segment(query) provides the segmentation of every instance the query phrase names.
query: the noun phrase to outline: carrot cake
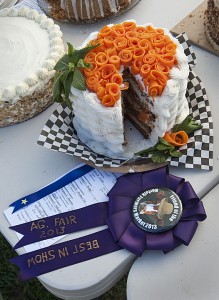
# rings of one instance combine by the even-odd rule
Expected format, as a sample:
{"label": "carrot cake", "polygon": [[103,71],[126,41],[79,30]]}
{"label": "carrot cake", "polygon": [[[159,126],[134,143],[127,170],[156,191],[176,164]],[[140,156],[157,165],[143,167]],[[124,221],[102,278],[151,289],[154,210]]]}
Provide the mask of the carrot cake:
{"label": "carrot cake", "polygon": [[[188,103],[185,96],[189,71],[188,61],[183,49],[177,39],[173,37],[167,29],[157,28],[151,24],[137,25],[133,19],[120,24],[104,26],[99,32],[94,32],[86,39],[81,48],[88,44],[99,45],[86,54],[84,61],[91,63],[92,68],[83,70],[87,88],[84,92],[72,86],[70,97],[74,113],[73,122],[79,138],[83,142],[95,152],[114,158],[127,158],[132,157],[133,153],[146,148],[145,142],[150,142],[152,146],[157,142],[158,138],[163,136],[166,132],[171,130],[175,124],[180,123],[189,113]],[[126,142],[127,132],[123,122],[126,116],[143,135],[142,143],[137,145],[133,142],[132,146]]]}

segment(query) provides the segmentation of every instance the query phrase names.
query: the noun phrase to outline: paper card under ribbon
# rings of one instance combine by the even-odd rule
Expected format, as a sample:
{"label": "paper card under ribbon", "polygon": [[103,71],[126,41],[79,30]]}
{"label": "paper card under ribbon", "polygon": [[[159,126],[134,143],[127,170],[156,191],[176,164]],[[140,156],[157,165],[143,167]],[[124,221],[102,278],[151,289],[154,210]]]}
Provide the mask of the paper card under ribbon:
{"label": "paper card under ribbon", "polygon": [[[116,182],[116,178],[122,174],[107,172],[101,170],[95,169],[87,165],[80,165],[45,187],[12,203],[9,208],[4,211],[4,213],[11,226],[22,225],[15,228],[18,228],[24,232],[26,227],[30,235],[30,240],[33,241],[33,236],[41,236],[40,241],[24,246],[27,253],[28,252],[43,248],[55,243],[63,237],[62,234],[72,226],[72,231],[79,229],[79,224],[70,224],[76,210],[78,221],[81,220],[81,216],[86,215],[86,210],[79,214],[79,209],[103,202],[107,203],[108,199],[107,194]],[[84,226],[96,226],[92,224],[98,221],[92,219],[91,215],[87,215],[87,219],[83,223],[82,230]],[[100,212],[100,207],[106,204],[101,204],[96,206],[97,211],[93,208],[92,216],[98,214],[106,214],[106,212]],[[32,223],[30,222],[41,219],[39,223]],[[17,233],[19,239],[22,238],[21,234]],[[39,224],[39,231],[37,232],[36,228]],[[50,222],[45,218],[51,217]],[[65,212],[69,212],[65,218]],[[48,222],[45,229],[45,222]],[[101,216],[97,217],[100,221]],[[56,223],[55,228],[53,225]],[[43,239],[49,237],[49,239]]]}
{"label": "paper card under ribbon", "polygon": [[[177,37],[179,41],[182,45],[190,66],[190,72],[188,82],[186,95],[188,102],[190,115],[203,126],[203,128],[194,132],[194,134],[189,138],[189,142],[179,150],[184,154],[181,157],[177,158],[172,157],[167,160],[167,163],[172,166],[187,168],[195,168],[207,170],[212,170],[213,166],[213,124],[211,111],[206,91],[201,79],[196,74],[193,69],[196,63],[196,57],[186,34],[182,34]],[[52,150],[63,152],[67,154],[76,156],[90,164],[100,168],[118,168],[116,172],[120,172],[119,167],[125,164],[125,160],[114,159],[98,154],[92,151],[84,144],[80,141],[74,128],[72,122],[72,111],[65,105],[60,105],[54,112],[45,125],[37,141],[38,144]],[[133,125],[132,131],[134,132],[130,139],[133,139],[137,134],[136,130]],[[137,160],[139,158],[134,156],[133,165],[136,158]],[[150,160],[146,158],[145,160],[146,164]],[[130,127],[129,122],[126,127]],[[124,167],[121,172],[124,172]]]}

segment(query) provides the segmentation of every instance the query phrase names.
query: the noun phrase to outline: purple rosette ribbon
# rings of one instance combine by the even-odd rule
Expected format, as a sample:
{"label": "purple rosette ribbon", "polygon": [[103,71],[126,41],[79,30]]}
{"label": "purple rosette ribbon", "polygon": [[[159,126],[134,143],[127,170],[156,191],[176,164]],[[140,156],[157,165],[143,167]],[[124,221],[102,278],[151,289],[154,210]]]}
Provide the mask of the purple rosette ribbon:
{"label": "purple rosette ribbon", "polygon": [[[117,179],[117,182],[108,194],[109,200],[109,216],[107,220],[107,224],[116,243],[123,248],[128,250],[138,256],[141,256],[145,250],[162,250],[165,254],[182,244],[189,245],[195,233],[198,226],[198,221],[202,221],[206,219],[206,213],[202,203],[193,189],[190,183],[185,181],[185,179],[169,174],[168,165],[160,168],[146,172],[140,173],[133,173],[124,175]],[[170,229],[162,232],[148,232],[138,227],[133,220],[132,210],[134,201],[143,191],[152,189],[156,187],[172,190],[180,199],[182,204],[182,213],[177,224]]]}
{"label": "purple rosette ribbon", "polygon": [[96,204],[80,209],[18,225],[11,228],[24,235],[23,239],[17,244],[15,248],[40,240],[50,238],[51,234],[56,236],[85,229],[107,224],[109,228],[75,239],[60,243],[12,258],[10,261],[20,267],[20,279],[26,280],[54,270],[75,264],[123,249],[126,249],[138,256],[142,255],[145,250],[162,250],[165,254],[182,244],[189,245],[198,227],[198,221],[205,220],[206,214],[202,203],[194,191],[190,183],[179,177],[169,174],[168,165],[148,172],[126,174],[118,178],[116,183],[108,194],[109,202]]}

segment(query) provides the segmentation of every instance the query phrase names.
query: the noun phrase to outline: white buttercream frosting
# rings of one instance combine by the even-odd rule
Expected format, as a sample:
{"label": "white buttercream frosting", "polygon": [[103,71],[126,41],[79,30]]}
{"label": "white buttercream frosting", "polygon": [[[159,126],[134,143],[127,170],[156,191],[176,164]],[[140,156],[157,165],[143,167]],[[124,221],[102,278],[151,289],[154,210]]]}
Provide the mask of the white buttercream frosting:
{"label": "white buttercream frosting", "polygon": [[54,74],[54,67],[56,63],[64,53],[64,46],[60,29],[53,21],[44,15],[39,14],[36,10],[31,9],[27,7],[23,7],[19,9],[13,7],[8,9],[4,9],[0,11],[0,88],[1,101],[17,102],[21,97],[30,95],[36,90],[42,89],[48,81]]}
{"label": "white buttercream frosting", "polygon": [[93,140],[99,144],[104,144],[106,148],[111,149],[112,145],[116,152],[123,152],[123,147],[122,145],[124,141],[123,132],[123,122],[121,100],[117,101],[116,105],[112,108],[104,107],[99,105],[99,100],[94,93],[91,93],[87,90],[82,92],[72,87],[72,94],[74,94],[73,105],[73,109],[77,116],[75,117],[73,121],[80,138]]}
{"label": "white buttercream frosting", "polygon": [[[148,141],[143,136],[137,144],[135,142],[128,139],[129,134],[124,127],[123,112],[122,114],[121,100],[118,101],[114,107],[104,107],[101,103],[96,94],[87,90],[83,92],[75,89],[72,86],[71,93],[71,98],[73,105],[74,116],[73,123],[80,139],[95,152],[114,158],[128,158],[132,157],[134,153],[146,148],[156,143],[159,136],[163,136],[165,132],[170,130],[177,123],[181,122],[189,113],[188,104],[185,95],[189,70],[188,62],[183,49],[177,39],[173,38],[167,29],[164,29],[165,34],[169,35],[177,46],[176,57],[178,64],[174,66],[170,72],[168,81],[161,96],[158,96],[153,99],[149,97],[152,103],[151,110],[157,117],[152,132]],[[98,32],[93,32],[80,47],[86,46],[89,41],[97,37]],[[126,130],[125,134],[128,142],[124,147],[124,130]],[[141,75],[137,74],[138,79],[142,80]],[[151,24],[146,24],[142,26],[153,25]]]}

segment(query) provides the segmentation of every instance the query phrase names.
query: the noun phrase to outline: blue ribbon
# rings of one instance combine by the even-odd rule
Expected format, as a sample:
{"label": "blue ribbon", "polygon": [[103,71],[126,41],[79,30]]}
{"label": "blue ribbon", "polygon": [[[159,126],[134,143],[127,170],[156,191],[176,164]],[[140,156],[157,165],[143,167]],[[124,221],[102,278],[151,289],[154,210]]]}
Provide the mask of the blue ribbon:
{"label": "blue ribbon", "polygon": [[84,175],[93,170],[94,168],[88,165],[84,165],[84,166],[78,168],[70,172],[63,177],[51,184],[34,193],[28,195],[10,204],[11,207],[14,207],[13,213],[35,202],[52,193],[67,185],[68,184]]}

